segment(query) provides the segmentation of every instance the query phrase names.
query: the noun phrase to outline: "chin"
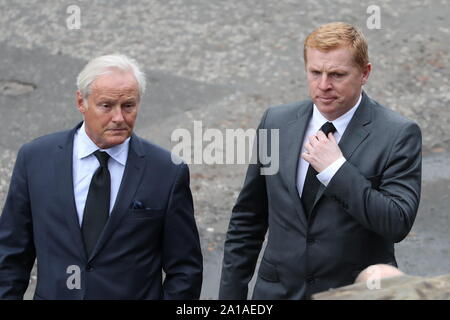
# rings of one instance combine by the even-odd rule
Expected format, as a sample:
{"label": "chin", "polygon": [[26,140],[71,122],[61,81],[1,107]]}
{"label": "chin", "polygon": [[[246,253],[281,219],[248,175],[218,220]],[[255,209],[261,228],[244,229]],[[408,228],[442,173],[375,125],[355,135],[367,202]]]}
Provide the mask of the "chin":
{"label": "chin", "polygon": [[323,104],[319,102],[317,105],[316,103],[316,105],[320,112],[325,113],[331,113],[335,112],[337,108],[336,107],[334,104]]}
{"label": "chin", "polygon": [[332,121],[336,119],[338,114],[339,114],[338,108],[332,105],[318,105],[316,104],[317,107],[320,112],[327,120]]}
{"label": "chin", "polygon": [[105,145],[109,146],[106,148],[110,148],[123,143],[128,137],[117,136],[109,138],[106,142],[105,140]]}

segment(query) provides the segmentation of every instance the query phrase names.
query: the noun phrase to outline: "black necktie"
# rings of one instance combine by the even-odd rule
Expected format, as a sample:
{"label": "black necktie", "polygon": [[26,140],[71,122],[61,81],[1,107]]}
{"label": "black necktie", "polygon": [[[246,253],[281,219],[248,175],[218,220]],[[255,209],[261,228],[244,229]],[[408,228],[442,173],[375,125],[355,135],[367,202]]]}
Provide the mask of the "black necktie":
{"label": "black necktie", "polygon": [[[321,182],[315,176],[319,173],[310,165],[309,165],[305,180],[305,181],[301,198],[307,215],[310,215],[315,199],[318,190]],[[323,131],[327,137],[330,132],[334,133],[337,130],[331,122],[326,122],[319,130]]]}
{"label": "black necktie", "polygon": [[109,157],[108,153],[97,150],[94,154],[101,165],[95,172],[91,181],[85,205],[82,224],[82,232],[85,246],[88,256],[91,254],[100,235],[109,217],[110,197],[110,190],[111,186],[110,177],[110,173],[108,169],[108,163]]}

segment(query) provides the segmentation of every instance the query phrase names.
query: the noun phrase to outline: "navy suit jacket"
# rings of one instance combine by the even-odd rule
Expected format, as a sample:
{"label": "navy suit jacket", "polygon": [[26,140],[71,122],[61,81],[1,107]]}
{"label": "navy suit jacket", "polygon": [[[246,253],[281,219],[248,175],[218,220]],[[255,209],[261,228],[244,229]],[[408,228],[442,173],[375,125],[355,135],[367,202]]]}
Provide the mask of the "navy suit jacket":
{"label": "navy suit jacket", "polygon": [[[146,141],[133,134],[130,140],[129,154],[117,199],[108,221],[91,255],[87,256],[84,247],[74,199],[72,167],[73,137],[80,124],[72,130],[51,134],[37,139],[23,146],[18,154],[0,224],[0,299],[22,299],[27,287],[32,267],[37,258],[37,284],[34,299],[199,299],[202,281],[202,257],[197,228],[195,223],[192,197],[189,185],[189,171],[186,164],[174,164],[168,151]],[[80,289],[71,289],[76,273],[72,270],[79,270]]]}

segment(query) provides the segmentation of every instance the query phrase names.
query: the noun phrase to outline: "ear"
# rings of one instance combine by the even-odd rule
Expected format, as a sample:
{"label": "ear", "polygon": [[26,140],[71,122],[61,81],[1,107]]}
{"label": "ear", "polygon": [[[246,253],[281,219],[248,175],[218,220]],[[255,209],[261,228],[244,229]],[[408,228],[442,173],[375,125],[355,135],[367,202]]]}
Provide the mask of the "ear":
{"label": "ear", "polygon": [[371,63],[368,63],[364,69],[362,71],[362,80],[361,84],[363,85],[367,83],[370,73],[372,68]]}
{"label": "ear", "polygon": [[86,102],[82,94],[79,90],[77,90],[76,95],[76,101],[78,110],[83,114],[84,114],[87,108]]}

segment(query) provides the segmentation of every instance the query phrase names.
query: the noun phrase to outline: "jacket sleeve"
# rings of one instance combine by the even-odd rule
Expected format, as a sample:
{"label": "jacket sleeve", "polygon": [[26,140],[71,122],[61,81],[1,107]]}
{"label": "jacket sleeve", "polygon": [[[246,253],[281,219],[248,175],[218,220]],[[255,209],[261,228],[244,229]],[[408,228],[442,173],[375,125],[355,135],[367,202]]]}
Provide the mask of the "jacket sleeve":
{"label": "jacket sleeve", "polygon": [[386,166],[383,171],[377,179],[376,186],[359,172],[357,168],[348,161],[337,171],[325,190],[325,194],[335,200],[353,217],[366,228],[393,242],[399,242],[407,236],[411,229],[418,209],[421,189],[421,132],[417,124],[409,122],[401,128],[392,145]]}
{"label": "jacket sleeve", "polygon": [[[219,299],[229,300],[233,299],[246,300],[248,293],[248,284],[252,277],[256,266],[257,261],[268,227],[268,206],[265,176],[261,174],[262,165],[259,160],[254,164],[249,164],[244,184],[236,203],[233,208],[225,243],[222,270],[219,293]],[[264,124],[268,111],[266,111],[258,128],[257,134],[260,128],[264,128]],[[259,144],[258,133],[255,140],[257,148],[253,148],[253,150],[258,150]]]}
{"label": "jacket sleeve", "polygon": [[3,211],[0,220],[0,299],[22,299],[29,283],[30,273],[36,257],[33,238],[32,217],[31,213],[26,171],[24,146],[19,151],[14,168],[8,193]]}
{"label": "jacket sleeve", "polygon": [[203,265],[203,260],[197,227],[194,216],[193,202],[191,192],[189,185],[189,170],[187,165],[183,163],[178,168],[178,172],[174,185],[172,189],[164,225],[163,246],[163,269],[166,275],[163,285],[163,299],[181,299],[185,300],[198,299],[200,295],[202,283]]}

